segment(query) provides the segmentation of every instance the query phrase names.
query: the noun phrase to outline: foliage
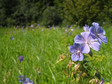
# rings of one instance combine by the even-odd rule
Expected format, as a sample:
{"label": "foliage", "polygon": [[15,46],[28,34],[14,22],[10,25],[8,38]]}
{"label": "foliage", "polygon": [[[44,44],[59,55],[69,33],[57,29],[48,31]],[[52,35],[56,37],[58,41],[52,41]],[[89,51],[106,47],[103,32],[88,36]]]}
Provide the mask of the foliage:
{"label": "foliage", "polygon": [[107,15],[111,15],[107,13],[109,13],[108,9],[111,8],[108,4],[111,2],[112,2],[112,1],[106,0],[101,1],[95,0],[82,0],[84,1],[80,0],[76,1],[78,0],[65,0],[62,5],[63,5],[63,10],[65,19],[66,19],[72,23],[76,23],[84,25],[86,23],[90,24],[91,23],[97,21],[101,23],[105,21],[107,17],[108,19],[111,18]]}
{"label": "foliage", "polygon": [[18,3],[17,0],[0,0],[0,25],[5,26],[7,26],[7,22],[8,18],[13,19],[12,16],[13,12],[14,14],[15,9],[14,6],[15,8]]}
{"label": "foliage", "polygon": [[[44,21],[44,20],[51,19],[55,17],[55,20],[53,21],[50,20],[50,23],[49,20],[47,24],[51,25],[56,24],[60,25],[62,23],[61,25],[69,24],[67,25],[76,24],[84,25],[86,23],[90,24],[92,22],[99,22],[101,25],[103,22],[111,24],[112,22],[112,0],[104,0],[100,1],[96,0],[78,0],[0,0],[0,25],[3,26],[19,25],[26,26],[27,22],[28,23],[32,24],[31,23],[33,20],[36,23],[42,23],[46,25]],[[55,15],[50,16],[50,11],[49,12],[49,18],[44,16],[46,16],[47,16],[47,14],[45,15],[45,11],[50,10],[52,9],[51,8],[56,11],[52,12],[57,14],[53,14]],[[59,19],[57,23],[56,17],[60,18]],[[9,22],[9,17],[10,19],[11,22]],[[43,16],[46,18],[42,18]]]}
{"label": "foliage", "polygon": [[7,20],[7,26],[11,27],[12,26],[14,25],[15,20],[12,18],[7,18],[6,22]]}
{"label": "foliage", "polygon": [[14,13],[13,16],[16,20],[16,21],[15,25],[26,25],[26,23],[33,21],[37,22],[37,18],[38,20],[39,13],[38,9],[34,3],[31,3],[27,1],[20,1],[18,7],[17,5],[17,9]]}
{"label": "foliage", "polygon": [[61,18],[57,11],[56,11],[55,7],[48,7],[48,9],[47,7],[43,13],[42,19],[42,23],[43,25],[48,26],[49,25],[50,26],[57,25],[61,22]]}

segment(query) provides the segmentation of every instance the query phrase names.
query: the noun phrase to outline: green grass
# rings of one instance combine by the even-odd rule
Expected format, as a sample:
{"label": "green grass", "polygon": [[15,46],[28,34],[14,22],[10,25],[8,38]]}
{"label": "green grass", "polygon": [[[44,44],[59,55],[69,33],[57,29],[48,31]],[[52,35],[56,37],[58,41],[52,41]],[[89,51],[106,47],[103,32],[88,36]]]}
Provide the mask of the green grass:
{"label": "green grass", "polygon": [[[31,79],[29,80],[32,80],[34,84],[88,84],[89,82],[89,80],[91,80],[94,73],[95,69],[98,69],[99,72],[104,81],[110,82],[112,79],[112,36],[112,29],[106,29],[105,27],[106,33],[106,35],[108,39],[108,43],[106,44],[102,44],[100,51],[96,52],[97,51],[93,51],[93,57],[90,57],[89,55],[90,65],[90,70],[88,70],[89,74],[92,75],[91,77],[87,76],[88,77],[83,77],[79,82],[75,82],[78,80],[71,75],[70,74],[72,73],[72,69],[71,68],[67,68],[67,65],[71,59],[70,57],[71,55],[69,52],[69,51],[68,47],[73,44],[75,35],[79,34],[84,30],[80,29],[75,29],[72,33],[72,35],[69,35],[69,32],[65,32],[64,29],[59,29],[61,28],[55,29],[51,29],[53,30],[48,29],[44,29],[44,31],[41,30],[41,28],[33,30],[31,29],[25,29],[24,33],[23,31],[22,33],[22,29],[9,28],[5,29],[1,28],[3,29],[0,29],[0,84],[21,84],[18,80],[19,75],[26,75],[24,76]],[[19,62],[18,58],[20,55],[24,56],[24,61],[20,62]],[[65,57],[64,58],[62,61],[59,61],[60,57],[60,55]],[[37,68],[39,69],[40,73],[40,75],[38,75]],[[10,37],[14,36],[14,40],[11,40]]]}

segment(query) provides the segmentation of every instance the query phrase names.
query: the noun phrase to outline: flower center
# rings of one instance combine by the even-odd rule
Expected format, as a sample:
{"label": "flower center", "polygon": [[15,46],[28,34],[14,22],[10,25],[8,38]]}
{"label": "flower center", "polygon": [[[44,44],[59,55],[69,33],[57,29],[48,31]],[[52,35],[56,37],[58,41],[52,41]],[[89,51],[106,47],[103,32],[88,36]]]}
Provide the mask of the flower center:
{"label": "flower center", "polygon": [[89,42],[85,41],[85,45],[86,44]]}
{"label": "flower center", "polygon": [[80,50],[78,50],[77,53],[80,53]]}

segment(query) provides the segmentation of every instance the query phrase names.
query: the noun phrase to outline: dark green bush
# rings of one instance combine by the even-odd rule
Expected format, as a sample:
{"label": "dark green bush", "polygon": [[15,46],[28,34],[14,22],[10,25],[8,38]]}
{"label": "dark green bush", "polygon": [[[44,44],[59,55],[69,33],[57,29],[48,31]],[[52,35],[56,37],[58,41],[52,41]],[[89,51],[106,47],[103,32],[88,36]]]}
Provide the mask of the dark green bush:
{"label": "dark green bush", "polygon": [[9,26],[9,27],[14,25],[15,21],[15,20],[11,18],[7,18],[6,22],[7,20],[7,26]]}
{"label": "dark green bush", "polygon": [[100,0],[67,0],[63,1],[63,4],[61,4],[63,8],[63,13],[64,13],[63,15],[64,19],[68,20],[68,22],[75,23],[77,22],[79,25],[83,25],[89,23],[87,24],[91,24],[93,22],[97,22],[101,23],[107,20],[106,19],[106,18],[110,18],[111,16],[109,9],[112,8],[111,6],[112,6],[110,3],[109,5],[110,1],[112,4],[112,1],[106,0],[98,1]]}
{"label": "dark green bush", "polygon": [[18,26],[16,25],[22,26],[26,26],[28,22],[29,23],[32,24],[32,21],[34,21],[34,23],[41,23],[40,25],[46,26],[59,25],[64,26],[68,25],[75,24],[82,26],[86,24],[90,25],[92,22],[96,22],[100,23],[100,26],[104,21],[107,25],[112,24],[112,0],[0,0],[0,26],[9,26],[13,25]]}
{"label": "dark green bush", "polygon": [[49,26],[55,25],[59,25],[61,22],[62,21],[60,16],[56,10],[54,6],[53,8],[51,5],[51,7],[47,7],[43,13],[41,21],[42,21],[41,24],[46,26],[50,25]]}

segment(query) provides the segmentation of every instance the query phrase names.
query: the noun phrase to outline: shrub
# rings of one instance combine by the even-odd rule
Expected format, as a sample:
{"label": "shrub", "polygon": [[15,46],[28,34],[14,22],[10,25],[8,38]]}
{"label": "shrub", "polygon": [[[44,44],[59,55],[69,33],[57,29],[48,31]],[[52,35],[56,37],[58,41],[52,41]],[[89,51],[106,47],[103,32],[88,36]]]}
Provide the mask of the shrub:
{"label": "shrub", "polygon": [[60,16],[56,10],[55,7],[54,7],[50,6],[52,7],[47,7],[44,11],[42,17],[41,21],[42,19],[41,24],[46,26],[50,25],[48,26],[57,25],[60,23],[62,22],[60,21],[62,21]]}
{"label": "shrub", "polygon": [[62,2],[64,3],[62,4],[61,4],[63,8],[63,11],[64,15],[63,13],[64,19],[65,19],[70,22],[72,23],[72,24],[77,22],[78,24],[82,25],[87,24],[85,23],[91,24],[91,23],[96,21],[100,23],[104,22],[106,19],[104,18],[110,18],[110,16],[108,15],[112,15],[108,13],[110,13],[110,11],[108,11],[111,7],[111,3],[109,6],[110,1],[112,4],[112,1],[102,0],[104,1],[92,0],[66,0]]}
{"label": "shrub", "polygon": [[8,27],[12,26],[13,26],[13,25],[15,21],[15,20],[11,18],[7,18],[6,22],[7,20],[7,26],[10,26]]}

